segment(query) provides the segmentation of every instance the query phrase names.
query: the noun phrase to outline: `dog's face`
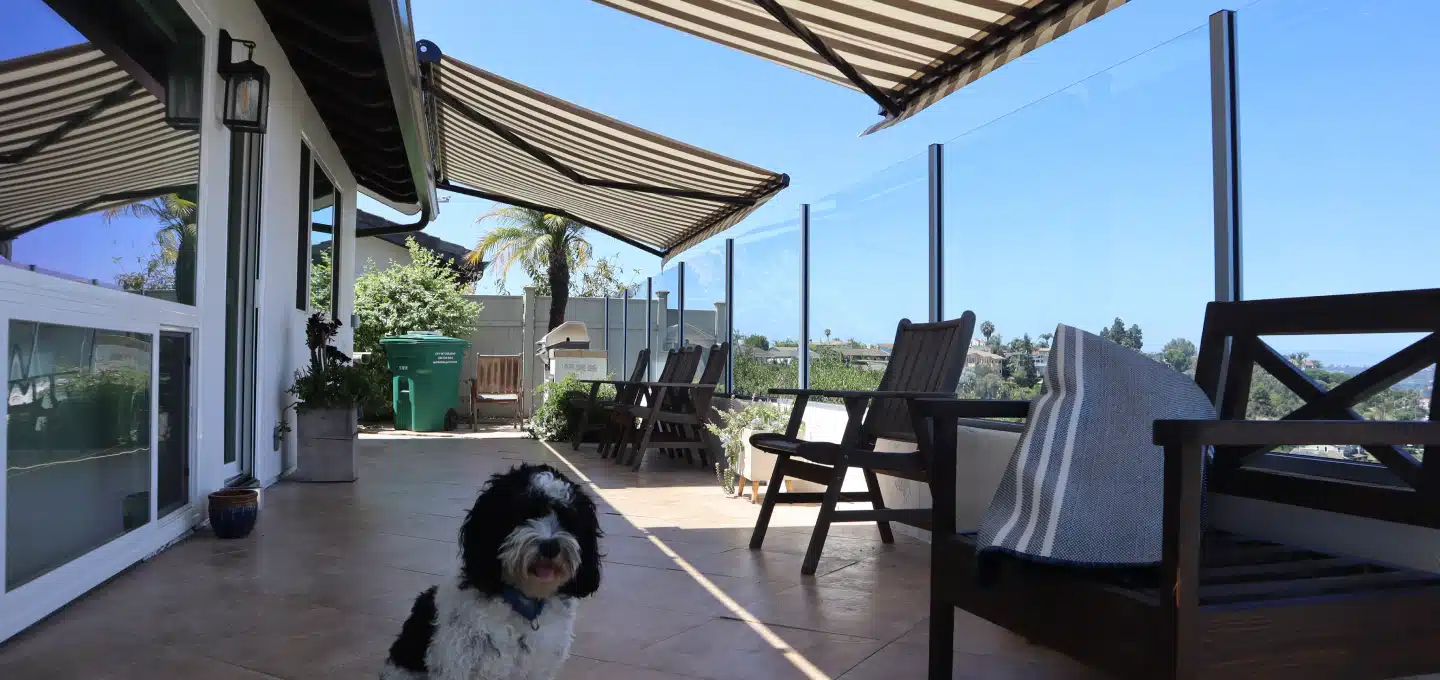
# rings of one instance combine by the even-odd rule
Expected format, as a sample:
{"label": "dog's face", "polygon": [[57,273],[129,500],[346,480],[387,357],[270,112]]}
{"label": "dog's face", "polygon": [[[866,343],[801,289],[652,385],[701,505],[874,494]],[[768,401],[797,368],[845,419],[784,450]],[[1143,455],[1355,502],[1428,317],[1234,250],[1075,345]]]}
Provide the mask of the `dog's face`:
{"label": "dog's face", "polygon": [[535,599],[560,594],[584,598],[599,588],[600,571],[598,541],[601,535],[594,503],[586,492],[558,471],[548,465],[524,465],[493,476],[485,485],[460,530],[462,583],[494,595],[508,585]]}

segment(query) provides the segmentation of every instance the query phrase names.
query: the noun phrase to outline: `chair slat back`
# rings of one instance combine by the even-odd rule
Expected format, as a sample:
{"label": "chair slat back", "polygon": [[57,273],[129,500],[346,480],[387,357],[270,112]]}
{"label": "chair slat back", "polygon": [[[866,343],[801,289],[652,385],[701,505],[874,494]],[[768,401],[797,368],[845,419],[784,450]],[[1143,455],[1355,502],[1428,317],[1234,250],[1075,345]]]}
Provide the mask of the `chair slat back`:
{"label": "chair slat back", "polygon": [[704,348],[699,346],[689,346],[677,351],[676,369],[669,379],[662,379],[662,382],[679,383],[687,383],[692,382],[699,365]]}
{"label": "chair slat back", "polygon": [[729,358],[730,348],[730,343],[726,342],[712,347],[709,352],[704,368],[698,381],[699,384],[710,385],[716,385],[723,374]]}
{"label": "chair slat back", "polygon": [[476,356],[475,381],[477,395],[517,395],[523,392],[523,380],[522,375],[523,355],[481,355]]}
{"label": "chair slat back", "polygon": [[[877,389],[883,391],[929,392],[947,395],[955,394],[965,363],[965,358],[975,325],[975,314],[967,310],[959,319],[930,323],[913,323],[906,319],[899,321],[890,360]],[[913,426],[904,399],[877,399],[870,405],[861,429],[868,439],[884,438],[914,440]]]}
{"label": "chair slat back", "polygon": [[623,403],[633,403],[635,395],[641,387],[637,384],[643,381],[649,362],[650,348],[642,348],[638,354],[627,384],[617,387],[616,401]]}
{"label": "chair slat back", "polygon": [[659,374],[658,382],[670,382],[676,371],[680,365],[680,352],[671,349],[667,354],[665,362]]}

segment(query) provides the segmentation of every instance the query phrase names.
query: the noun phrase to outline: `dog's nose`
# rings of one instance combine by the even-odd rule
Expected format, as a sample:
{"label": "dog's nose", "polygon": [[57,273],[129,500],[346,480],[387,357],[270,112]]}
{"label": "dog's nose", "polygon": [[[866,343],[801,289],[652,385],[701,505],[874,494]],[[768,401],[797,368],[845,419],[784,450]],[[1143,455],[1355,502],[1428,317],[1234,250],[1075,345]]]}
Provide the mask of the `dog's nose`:
{"label": "dog's nose", "polygon": [[560,546],[558,541],[554,539],[542,541],[538,547],[538,553],[540,557],[547,559],[551,559],[559,555],[560,551]]}

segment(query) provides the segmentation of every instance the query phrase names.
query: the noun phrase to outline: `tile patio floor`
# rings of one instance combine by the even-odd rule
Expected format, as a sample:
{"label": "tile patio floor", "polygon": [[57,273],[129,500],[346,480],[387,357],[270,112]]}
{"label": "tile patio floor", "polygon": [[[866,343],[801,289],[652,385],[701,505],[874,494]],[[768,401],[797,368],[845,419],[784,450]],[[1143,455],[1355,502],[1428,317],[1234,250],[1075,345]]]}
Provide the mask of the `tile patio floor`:
{"label": "tile patio floor", "polygon": [[[885,547],[872,525],[841,525],[833,531],[816,578],[798,574],[815,508],[780,506],[762,552],[745,547],[758,506],[722,495],[712,474],[666,459],[638,473],[597,459],[591,446],[577,452],[498,431],[460,436],[367,436],[362,440],[360,481],[352,485],[279,484],[265,492],[261,521],[254,535],[242,541],[220,541],[203,531],[123,574],[0,648],[0,678],[14,680],[198,678],[228,680],[373,678],[415,595],[455,568],[455,532],[485,477],[522,461],[544,461],[590,483],[604,514],[606,564],[601,592],[583,604],[565,680],[789,679],[900,680],[925,677],[928,545],[902,536]],[[1074,663],[964,614],[956,627],[957,678],[1061,680],[1095,677]]]}

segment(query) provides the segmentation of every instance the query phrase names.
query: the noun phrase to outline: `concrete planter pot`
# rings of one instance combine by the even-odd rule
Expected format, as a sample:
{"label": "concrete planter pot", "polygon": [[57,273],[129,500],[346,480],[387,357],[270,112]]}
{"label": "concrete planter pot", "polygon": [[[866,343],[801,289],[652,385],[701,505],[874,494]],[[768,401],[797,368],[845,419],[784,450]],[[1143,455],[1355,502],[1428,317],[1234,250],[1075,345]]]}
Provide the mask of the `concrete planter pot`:
{"label": "concrete planter pot", "polygon": [[297,437],[296,468],[289,478],[297,481],[314,482],[353,482],[356,478],[356,455],[358,443],[357,409],[306,409],[302,407],[297,409],[296,433]]}

